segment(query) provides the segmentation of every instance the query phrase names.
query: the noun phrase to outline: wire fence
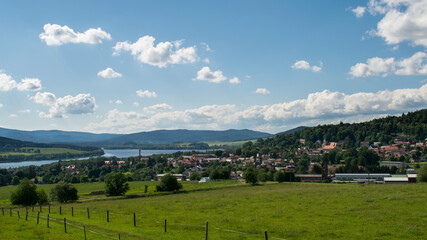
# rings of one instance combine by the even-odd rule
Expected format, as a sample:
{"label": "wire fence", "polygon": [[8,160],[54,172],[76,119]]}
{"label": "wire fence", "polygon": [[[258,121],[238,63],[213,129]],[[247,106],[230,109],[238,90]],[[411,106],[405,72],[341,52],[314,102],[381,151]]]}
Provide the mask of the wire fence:
{"label": "wire fence", "polygon": [[[52,222],[58,224],[64,225],[65,232],[67,232],[66,227],[70,226],[84,231],[85,238],[86,240],[86,231],[99,236],[110,239],[116,239],[121,240],[123,235],[124,237],[129,233],[122,233],[116,232],[116,237],[109,235],[103,232],[102,233],[103,227],[95,227],[92,225],[89,226],[75,220],[71,220],[64,218],[59,220],[58,216],[65,216],[74,217],[77,215],[81,217],[84,216],[89,221],[100,220],[108,222],[112,220],[121,222],[122,223],[130,221],[135,228],[139,222],[147,223],[147,219],[142,219],[133,212],[133,221],[128,219],[132,219],[132,214],[125,214],[109,211],[111,210],[92,210],[88,208],[81,208],[57,206],[55,208],[50,206],[41,207],[13,208],[6,208],[2,207],[2,212],[0,216],[11,216],[20,214],[17,218],[23,218],[25,212],[25,220],[29,217],[33,218],[37,218],[37,224],[39,224],[39,218],[47,221],[47,227],[53,227],[48,223]],[[164,221],[156,220],[149,222],[155,223],[160,227],[164,224],[164,232],[167,232],[167,226],[179,226],[205,229],[205,240],[208,240],[208,221],[205,225],[189,224],[170,222],[165,219]],[[219,231],[228,232],[237,234],[263,237],[267,240],[269,239],[285,240],[287,239],[271,236],[268,235],[266,230],[262,236],[261,234],[223,228],[215,226],[211,226],[211,229]],[[114,231],[108,228],[108,232],[112,232]],[[32,214],[36,212],[38,214]]]}

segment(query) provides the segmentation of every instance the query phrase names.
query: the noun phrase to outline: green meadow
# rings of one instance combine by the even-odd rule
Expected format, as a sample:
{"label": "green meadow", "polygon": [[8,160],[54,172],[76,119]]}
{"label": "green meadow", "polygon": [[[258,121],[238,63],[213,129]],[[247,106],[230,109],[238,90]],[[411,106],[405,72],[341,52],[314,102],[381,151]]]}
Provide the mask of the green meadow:
{"label": "green meadow", "polygon": [[[9,210],[11,206],[7,204],[7,188],[0,188],[0,197],[3,201],[5,215],[0,214],[0,236],[9,239],[84,239],[83,225],[86,229],[87,239],[118,239],[119,234],[122,239],[205,239],[206,222],[208,222],[208,239],[265,239],[265,230],[269,239],[427,239],[427,184],[389,185],[319,184],[303,183],[272,183],[254,186],[232,181],[220,181],[203,184],[185,183],[182,192],[167,194],[154,192],[154,182],[131,182],[131,191],[124,197],[109,198],[104,196],[91,196],[86,194],[95,191],[103,190],[103,183],[77,184],[81,198],[79,202],[60,205],[56,203],[51,204],[50,229],[46,225],[46,218],[48,207],[44,206],[41,213],[40,224],[37,225],[35,217],[40,208],[29,209],[29,218],[25,220],[25,208],[14,207],[11,218]],[[67,220],[67,233],[64,233],[63,218]],[[144,185],[149,185],[149,191],[144,193]],[[53,186],[39,185],[46,190]],[[167,220],[167,231],[165,232],[165,220]],[[107,222],[107,210],[109,214],[109,222]],[[20,210],[20,219],[16,214]],[[136,227],[133,218],[135,212]],[[89,208],[89,219],[86,213]]]}

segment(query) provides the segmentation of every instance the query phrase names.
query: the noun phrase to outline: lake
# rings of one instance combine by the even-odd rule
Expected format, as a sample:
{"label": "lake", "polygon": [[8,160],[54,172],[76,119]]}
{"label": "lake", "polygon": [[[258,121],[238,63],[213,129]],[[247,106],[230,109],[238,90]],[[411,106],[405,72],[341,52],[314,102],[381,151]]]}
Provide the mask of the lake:
{"label": "lake", "polygon": [[[102,156],[108,157],[112,157],[125,158],[139,155],[139,149],[104,149],[104,155]],[[38,166],[52,163],[60,161],[58,160],[42,160],[38,161],[28,161],[18,162],[4,163],[0,163],[0,168],[14,168],[33,165]],[[176,152],[180,151],[185,152],[190,152],[194,150],[178,150],[171,149],[167,150],[141,150],[141,156],[150,156],[154,154],[167,154]],[[81,160],[88,159],[88,157],[84,157],[86,158],[70,159],[63,160],[61,161],[74,160]],[[206,150],[195,150],[202,152]]]}

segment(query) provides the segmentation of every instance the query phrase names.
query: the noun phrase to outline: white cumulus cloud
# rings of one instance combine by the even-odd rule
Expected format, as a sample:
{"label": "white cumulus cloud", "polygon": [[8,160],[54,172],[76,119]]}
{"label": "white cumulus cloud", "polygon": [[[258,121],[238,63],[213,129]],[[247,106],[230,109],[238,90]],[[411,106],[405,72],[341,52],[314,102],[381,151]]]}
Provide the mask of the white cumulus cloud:
{"label": "white cumulus cloud", "polygon": [[378,14],[382,14],[385,16],[378,22],[376,30],[371,31],[376,35],[383,38],[387,44],[398,44],[402,42],[408,42],[412,44],[427,47],[427,1],[423,0],[371,0],[368,4],[368,9],[370,13],[374,15]]}
{"label": "white cumulus cloud", "polygon": [[153,98],[157,97],[157,93],[153,91],[145,90],[137,90],[136,93],[139,97],[144,98],[144,97],[149,98]]}
{"label": "white cumulus cloud", "polygon": [[237,84],[241,83],[240,79],[236,77],[229,79],[229,82],[233,84]]}
{"label": "white cumulus cloud", "polygon": [[297,126],[303,123],[311,125],[334,123],[341,121],[354,122],[367,120],[377,117],[421,109],[427,107],[427,83],[419,88],[409,89],[384,90],[376,92],[361,92],[349,94],[327,90],[311,93],[305,98],[268,105],[255,105],[244,108],[234,105],[208,105],[190,109],[173,111],[166,106],[154,105],[156,109],[161,109],[161,111],[127,112],[121,112],[116,109],[110,111],[105,119],[100,122],[89,123],[85,130],[104,132],[108,131],[113,132],[131,132],[158,129],[184,128],[191,129],[216,129],[245,128],[260,129],[272,132],[282,131],[293,126]]}
{"label": "white cumulus cloud", "polygon": [[228,79],[224,76],[221,70],[213,71],[211,71],[209,67],[205,66],[206,67],[202,67],[202,69],[197,72],[197,75],[195,79],[192,80],[199,80],[206,81],[214,83],[220,83]]}
{"label": "white cumulus cloud", "polygon": [[301,70],[309,70],[315,72],[320,72],[322,68],[321,66],[311,66],[308,62],[304,60],[302,60],[295,62],[291,67],[292,69]]}
{"label": "white cumulus cloud", "polygon": [[91,28],[82,33],[78,32],[73,32],[75,31],[66,25],[62,26],[56,24],[52,24],[48,23],[50,24],[45,24],[43,28],[44,32],[39,35],[39,38],[43,40],[49,46],[58,46],[69,43],[75,43],[98,44],[103,42],[101,41],[105,39],[109,40],[111,39],[111,35],[100,28]]}
{"label": "white cumulus cloud", "polygon": [[366,9],[366,7],[359,6],[353,9],[352,10],[352,11],[355,15],[357,18],[361,18],[364,14]]}
{"label": "white cumulus cloud", "polygon": [[160,112],[169,110],[173,109],[171,108],[173,107],[165,103],[161,103],[163,104],[157,104],[147,107],[144,108],[144,112],[149,113]]}
{"label": "white cumulus cloud", "polygon": [[107,68],[103,70],[99,72],[98,72],[97,76],[99,76],[105,78],[118,78],[122,77],[122,74],[119,73],[115,71],[111,68]]}
{"label": "white cumulus cloud", "polygon": [[16,88],[17,90],[22,91],[38,91],[42,89],[42,87],[41,80],[36,78],[25,78],[20,81],[22,82],[17,83],[11,76],[6,74],[1,71],[0,72],[0,91],[10,91]]}
{"label": "white cumulus cloud", "polygon": [[423,52],[418,52],[410,57],[401,59],[402,60],[397,61],[393,58],[378,58],[380,57],[369,58],[366,63],[358,63],[351,67],[349,74],[355,77],[363,77],[378,76],[380,75],[384,77],[390,74],[401,75],[427,75],[427,53]]}
{"label": "white cumulus cloud", "polygon": [[115,103],[119,105],[123,104],[124,103],[120,100],[116,100]]}
{"label": "white cumulus cloud", "polygon": [[49,107],[49,113],[40,112],[40,117],[53,118],[63,118],[67,117],[67,114],[79,114],[94,113],[96,107],[95,98],[88,94],[79,94],[75,96],[68,95],[61,98],[57,98],[53,93],[47,92],[37,92],[35,96],[30,98],[36,103],[41,104]]}
{"label": "white cumulus cloud", "polygon": [[257,88],[255,92],[256,93],[265,95],[270,94],[270,91],[265,88]]}
{"label": "white cumulus cloud", "polygon": [[154,44],[155,38],[147,35],[140,38],[134,43],[129,43],[128,41],[122,42],[117,42],[113,49],[114,50],[113,55],[119,55],[123,51],[128,51],[140,61],[140,62],[161,68],[166,67],[171,64],[180,64],[193,63],[198,60],[196,49],[194,46],[185,48],[180,48],[182,41],[170,42],[160,42],[156,45]]}

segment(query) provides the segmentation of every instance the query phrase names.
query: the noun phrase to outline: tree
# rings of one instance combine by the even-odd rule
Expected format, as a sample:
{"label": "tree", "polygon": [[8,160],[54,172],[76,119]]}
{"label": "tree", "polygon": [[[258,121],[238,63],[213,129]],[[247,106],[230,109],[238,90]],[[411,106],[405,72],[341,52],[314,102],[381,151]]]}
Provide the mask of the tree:
{"label": "tree", "polygon": [[312,173],[317,174],[322,174],[322,167],[318,164],[314,164],[312,168]]}
{"label": "tree", "polygon": [[17,205],[23,205],[27,206],[36,204],[37,202],[37,192],[36,190],[37,186],[29,181],[27,178],[24,178],[20,183],[16,191],[12,192],[11,196],[11,200],[12,204]]}
{"label": "tree", "polygon": [[161,179],[160,185],[157,185],[156,187],[157,191],[177,191],[181,189],[182,187],[182,185],[178,182],[176,177],[170,174],[165,174]]}
{"label": "tree", "polygon": [[200,180],[201,177],[199,173],[197,172],[192,172],[190,175],[190,180],[193,181]]}
{"label": "tree", "polygon": [[256,185],[258,181],[256,170],[253,168],[251,167],[247,169],[244,174],[243,177],[245,179],[246,183],[249,183],[253,185]]}
{"label": "tree", "polygon": [[105,189],[106,195],[111,196],[120,196],[125,194],[129,189],[129,184],[127,183],[127,179],[124,175],[123,173],[119,172],[117,173],[108,175],[105,180]]}
{"label": "tree", "polygon": [[62,203],[64,202],[75,201],[79,198],[78,197],[77,193],[78,191],[72,184],[68,183],[61,182],[55,186],[51,191],[50,195],[51,195],[52,200],[61,202]]}
{"label": "tree", "polygon": [[18,176],[14,176],[12,179],[11,184],[14,185],[18,185],[20,182],[20,180]]}
{"label": "tree", "polygon": [[418,171],[417,181],[420,182],[427,182],[427,166],[425,163]]}
{"label": "tree", "polygon": [[48,197],[46,193],[43,189],[39,189],[38,191],[37,189],[37,202],[40,206],[41,205],[48,203]]}
{"label": "tree", "polygon": [[274,180],[280,183],[286,181],[286,176],[284,172],[283,171],[279,171],[277,172],[276,172],[274,176]]}

